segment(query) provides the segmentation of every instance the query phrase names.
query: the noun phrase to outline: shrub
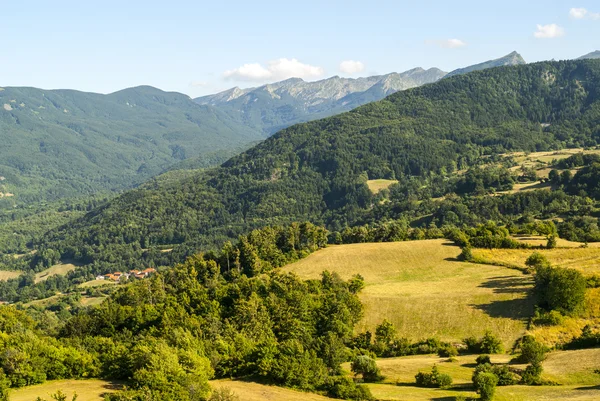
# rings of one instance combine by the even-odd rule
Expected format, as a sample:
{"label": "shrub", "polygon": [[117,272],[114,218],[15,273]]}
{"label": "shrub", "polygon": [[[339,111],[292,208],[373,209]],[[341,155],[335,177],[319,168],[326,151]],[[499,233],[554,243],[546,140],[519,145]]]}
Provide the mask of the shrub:
{"label": "shrub", "polygon": [[488,363],[477,365],[473,374],[472,379],[473,383],[476,384],[477,378],[480,374],[486,373],[490,373],[495,375],[498,378],[497,385],[501,386],[505,386],[517,384],[520,379],[518,375],[510,371],[510,368],[506,365],[495,365]]}
{"label": "shrub", "polygon": [[567,313],[576,313],[581,307],[585,299],[585,293],[587,285],[585,277],[577,270],[565,268],[557,268],[542,266],[536,268],[535,283],[535,289],[538,299],[539,305],[548,310],[556,310]]}
{"label": "shrub", "polygon": [[521,375],[523,383],[529,385],[537,385],[541,384],[541,374],[543,370],[541,363],[535,363],[527,366]]}
{"label": "shrub", "polygon": [[458,355],[458,351],[457,348],[451,345],[445,345],[447,346],[443,346],[438,349],[438,355],[441,357],[446,357],[450,358],[454,357]]}
{"label": "shrub", "polygon": [[465,261],[472,261],[473,259],[473,255],[471,247],[467,245],[468,246],[463,247],[460,256],[459,254],[459,259]]}
{"label": "shrub", "polygon": [[533,323],[539,325],[550,325],[554,326],[562,324],[564,320],[563,315],[559,311],[553,310],[547,312],[536,310],[533,319]]}
{"label": "shrub", "polygon": [[330,383],[328,383],[328,395],[334,398],[359,401],[372,401],[374,399],[368,387],[363,385],[357,385],[354,381],[347,377],[339,376],[331,379]]}
{"label": "shrub", "polygon": [[482,401],[489,401],[493,400],[495,392],[496,387],[498,383],[498,377],[492,373],[483,372],[474,377],[474,382],[477,393],[479,393]]}
{"label": "shrub", "polygon": [[352,372],[356,375],[360,374],[365,382],[374,382],[378,381],[382,379],[379,368],[377,366],[376,361],[372,358],[366,355],[358,355],[354,360],[351,365]]}
{"label": "shrub", "polygon": [[212,391],[210,398],[207,400],[212,401],[239,401],[239,397],[230,389],[226,387],[222,387],[216,389]]}
{"label": "shrub", "polygon": [[481,352],[488,354],[498,354],[503,352],[503,348],[501,340],[489,331],[487,331],[481,341]]}
{"label": "shrub", "polygon": [[540,267],[550,267],[550,263],[545,256],[537,252],[534,253],[528,257],[525,263],[530,269],[534,270]]}
{"label": "shrub", "polygon": [[452,379],[449,375],[440,373],[436,365],[434,365],[430,373],[420,372],[415,376],[416,385],[420,387],[446,388],[452,386]]}
{"label": "shrub", "polygon": [[476,358],[476,364],[479,365],[487,364],[491,364],[490,356],[488,355],[481,355]]}
{"label": "shrub", "polygon": [[548,350],[546,346],[538,342],[531,336],[524,336],[521,342],[521,356],[520,360],[525,363],[532,364],[541,364],[546,358],[546,354]]}

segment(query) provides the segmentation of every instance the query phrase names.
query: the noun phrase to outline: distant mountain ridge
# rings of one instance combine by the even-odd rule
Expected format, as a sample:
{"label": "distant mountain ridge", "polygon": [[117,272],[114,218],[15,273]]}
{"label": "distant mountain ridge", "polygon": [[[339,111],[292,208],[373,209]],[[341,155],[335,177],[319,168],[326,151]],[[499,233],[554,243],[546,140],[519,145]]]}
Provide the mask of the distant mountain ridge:
{"label": "distant mountain ridge", "polygon": [[218,164],[231,155],[228,151],[264,138],[261,133],[244,126],[216,108],[195,104],[187,95],[141,86],[106,95],[68,90],[46,90],[22,87],[8,87],[0,89],[0,176],[6,178],[2,181],[3,191],[13,193],[15,197],[0,199],[0,207],[12,207],[12,203],[19,204],[56,199],[108,190],[119,190],[143,182],[188,158],[208,158],[205,162],[196,159],[195,166],[204,166]]}
{"label": "distant mountain ridge", "polygon": [[344,78],[337,76],[314,82],[307,82],[299,78],[294,78],[253,88],[241,89],[237,87],[212,95],[205,96],[194,99],[198,104],[214,106],[229,114],[240,118],[246,125],[269,134],[296,123],[334,115],[373,101],[379,100],[395,92],[435,82],[447,74],[436,68],[427,69],[416,68],[405,72],[360,78]]}
{"label": "distant mountain ridge", "polygon": [[585,59],[600,59],[600,50],[598,50],[585,55],[578,58],[578,60]]}
{"label": "distant mountain ridge", "polygon": [[513,52],[503,57],[466,67],[455,70],[447,74],[444,78],[465,74],[470,72],[503,66],[509,66],[522,65],[527,63],[520,54],[513,50]]}

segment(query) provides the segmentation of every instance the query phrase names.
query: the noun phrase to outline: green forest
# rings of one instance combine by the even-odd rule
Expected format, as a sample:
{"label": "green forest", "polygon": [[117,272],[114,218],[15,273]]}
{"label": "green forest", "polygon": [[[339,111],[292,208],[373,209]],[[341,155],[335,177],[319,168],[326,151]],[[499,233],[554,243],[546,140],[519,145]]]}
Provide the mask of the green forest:
{"label": "green forest", "polygon": [[[303,278],[280,268],[315,255],[332,245],[447,239],[441,247],[457,245],[455,262],[493,264],[477,254],[478,250],[527,250],[526,267],[504,264],[529,276],[532,316],[527,316],[528,325],[547,325],[578,316],[586,307],[587,295],[600,289],[600,275],[585,276],[577,270],[556,266],[542,252],[557,249],[557,240],[581,243],[581,250],[600,240],[600,60],[583,60],[539,63],[479,71],[398,93],[343,114],[287,128],[215,167],[205,168],[232,153],[207,144],[205,158],[154,155],[161,160],[131,180],[131,161],[144,163],[144,157],[117,155],[115,187],[101,185],[82,192],[73,186],[62,194],[48,192],[28,207],[0,209],[0,267],[15,276],[0,281],[0,300],[8,304],[0,309],[0,401],[9,399],[9,390],[59,379],[97,378],[122,382],[126,387],[105,396],[108,401],[199,401],[211,398],[209,380],[230,378],[286,387],[339,399],[375,400],[367,383],[384,381],[377,359],[432,354],[449,359],[478,354],[470,385],[484,399],[492,400],[496,385],[554,386],[542,376],[542,364],[550,349],[529,335],[518,338],[510,352],[519,363],[518,369],[491,362],[490,356],[506,351],[496,332],[462,339],[460,344],[430,338],[410,339],[400,336],[395,325],[384,319],[372,330],[358,330],[365,309],[360,297],[369,287],[362,274],[344,278],[326,270],[317,278]],[[82,287],[100,275],[151,267],[159,271],[151,277],[112,285]],[[520,160],[520,154],[578,148],[578,152],[545,163],[546,176]],[[415,376],[416,387],[449,389],[453,379],[436,366]],[[600,345],[598,330],[590,326],[555,349],[587,349]],[[147,113],[157,113],[184,99],[154,96]],[[38,276],[63,262],[74,266],[63,274]],[[380,192],[369,189],[370,180],[387,179],[391,184]],[[131,92],[108,95],[130,108]],[[516,235],[543,237],[543,245],[515,240]],[[116,196],[113,190],[144,181],[143,185]],[[89,174],[73,162],[64,174]],[[100,301],[91,307],[80,302],[83,295]],[[239,151],[255,137],[247,135],[237,143]],[[38,167],[23,166],[24,178]],[[6,182],[16,179],[7,168]],[[143,122],[154,125],[159,115]],[[161,141],[158,148],[174,150]],[[533,190],[518,190],[528,184]]]}

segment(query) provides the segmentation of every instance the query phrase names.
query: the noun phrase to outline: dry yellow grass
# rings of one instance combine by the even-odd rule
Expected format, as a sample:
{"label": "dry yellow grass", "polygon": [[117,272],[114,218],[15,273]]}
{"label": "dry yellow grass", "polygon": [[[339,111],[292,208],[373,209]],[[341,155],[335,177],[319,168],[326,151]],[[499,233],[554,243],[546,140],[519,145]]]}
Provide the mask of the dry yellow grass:
{"label": "dry yellow grass", "polygon": [[62,264],[64,263],[60,263],[53,266],[43,271],[36,274],[35,282],[37,283],[45,280],[49,277],[56,275],[65,275],[71,271],[75,270],[77,267],[77,265],[70,263]]}
{"label": "dry yellow grass", "polygon": [[569,351],[551,352],[543,365],[544,369],[544,377],[566,385],[592,385],[600,383],[600,376],[593,371],[600,368],[600,348],[588,349]]}
{"label": "dry yellow grass", "polygon": [[358,244],[334,246],[321,250],[298,262],[284,267],[285,271],[294,272],[304,278],[318,278],[323,270],[337,272],[344,280],[358,273],[365,278],[366,286],[360,296],[365,308],[364,317],[358,326],[358,331],[370,330],[387,318],[397,327],[399,335],[413,340],[435,337],[448,341],[457,341],[471,335],[479,336],[489,329],[502,338],[506,346],[511,346],[514,340],[523,335],[527,318],[532,315],[533,307],[532,300],[527,296],[532,284],[531,278],[518,271],[500,267],[460,262],[456,260],[461,250],[444,240],[427,240],[406,242]]}
{"label": "dry yellow grass", "polygon": [[[600,274],[600,251],[599,244],[594,244],[588,248],[574,247],[578,244],[562,240],[559,243],[560,247],[565,246],[565,248],[546,249],[520,249],[516,250],[508,249],[473,249],[473,255],[484,259],[492,263],[505,264],[513,265],[525,268],[525,262],[528,257],[536,251],[546,256],[553,265],[569,268],[573,268],[579,270],[585,274]],[[534,244],[541,239],[531,239],[522,241]]]}
{"label": "dry yellow grass", "polygon": [[11,271],[0,271],[0,281],[5,281],[10,279],[15,278],[22,274],[21,272]]}
{"label": "dry yellow grass", "polygon": [[[577,243],[571,243],[564,241],[558,245],[567,247],[547,250],[543,249],[536,250],[480,249],[473,250],[474,256],[493,263],[525,267],[525,260],[534,252],[540,252],[555,266],[577,269],[586,275],[600,274],[600,249],[596,243],[593,247],[584,248],[567,246],[577,246]],[[549,346],[553,346],[566,343],[581,335],[582,328],[587,325],[596,326],[600,324],[600,289],[587,289],[584,312],[577,317],[565,317],[560,325],[550,326],[531,326],[529,333],[533,335],[541,342]],[[529,242],[537,241],[537,239],[530,239]]]}
{"label": "dry yellow grass", "polygon": [[373,194],[376,194],[382,190],[385,189],[389,188],[392,184],[398,183],[398,181],[396,180],[377,179],[375,180],[369,180],[368,179],[367,184],[369,188]]}
{"label": "dry yellow grass", "polygon": [[310,393],[306,393],[284,388],[264,385],[256,383],[244,381],[224,380],[215,380],[210,383],[212,388],[216,389],[221,387],[228,388],[234,392],[242,401],[330,401],[333,399]]}
{"label": "dry yellow grass", "polygon": [[108,285],[109,286],[117,285],[118,283],[114,281],[110,280],[90,280],[79,285],[79,288],[91,288],[104,286]]}
{"label": "dry yellow grass", "polygon": [[50,396],[60,390],[67,395],[69,400],[77,392],[77,401],[100,401],[104,399],[104,395],[110,393],[117,391],[122,385],[116,382],[112,382],[100,380],[62,380],[58,381],[50,381],[40,385],[31,386],[10,391],[10,401],[33,401],[38,397],[45,399],[50,400]]}
{"label": "dry yellow grass", "polygon": [[102,296],[100,297],[82,297],[81,301],[80,302],[82,306],[95,306],[100,304],[108,297],[104,297]]}

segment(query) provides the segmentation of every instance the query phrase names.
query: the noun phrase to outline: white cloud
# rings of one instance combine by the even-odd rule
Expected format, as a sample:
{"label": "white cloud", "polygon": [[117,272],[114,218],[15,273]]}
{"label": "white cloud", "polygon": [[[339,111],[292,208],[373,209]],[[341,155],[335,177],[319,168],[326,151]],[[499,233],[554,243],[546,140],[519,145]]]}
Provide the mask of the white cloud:
{"label": "white cloud", "polygon": [[346,74],[354,74],[362,72],[365,70],[365,64],[359,61],[349,60],[345,60],[340,63],[339,67],[339,71]]}
{"label": "white cloud", "polygon": [[425,42],[429,45],[433,45],[438,46],[443,48],[452,49],[463,47],[467,45],[467,43],[459,39],[447,39],[443,40],[429,40]]}
{"label": "white cloud", "polygon": [[537,24],[537,30],[534,34],[535,38],[544,39],[556,38],[561,37],[565,35],[565,30],[561,27],[556,24],[551,24],[543,25]]}
{"label": "white cloud", "polygon": [[278,81],[294,77],[297,78],[316,78],[322,76],[324,72],[323,68],[302,63],[296,59],[281,58],[276,60],[269,61],[265,67],[259,63],[245,64],[235,69],[223,72],[223,78],[230,80],[249,81],[262,82],[268,80]]}
{"label": "white cloud", "polygon": [[576,19],[591,19],[596,20],[600,19],[600,13],[592,12],[591,12],[584,8],[571,8],[569,14],[571,18]]}

